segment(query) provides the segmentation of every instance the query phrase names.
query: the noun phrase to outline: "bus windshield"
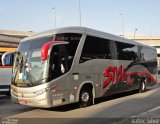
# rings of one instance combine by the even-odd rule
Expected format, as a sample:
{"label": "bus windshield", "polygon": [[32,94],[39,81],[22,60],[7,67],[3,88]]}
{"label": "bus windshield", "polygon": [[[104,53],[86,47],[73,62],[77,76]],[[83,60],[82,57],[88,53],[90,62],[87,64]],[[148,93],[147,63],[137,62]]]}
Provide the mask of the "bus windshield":
{"label": "bus windshield", "polygon": [[[37,83],[41,83],[45,82],[46,78],[47,78],[46,73],[47,61],[42,61],[41,58],[41,49],[39,48],[34,50],[34,49],[26,51],[16,53],[13,68],[13,75],[14,75],[12,79],[12,83],[17,84],[19,86],[29,86]],[[22,46],[23,48],[23,45]]]}
{"label": "bus windshield", "polygon": [[[12,83],[13,84],[19,86],[33,86],[38,85],[42,83],[46,83],[46,82],[51,80],[65,73],[63,68],[62,74],[58,73],[58,68],[59,64],[62,68],[62,64],[58,63],[56,61],[61,59],[63,58],[56,58],[57,56],[53,55],[58,52],[59,52],[59,48],[60,49],[64,49],[65,47],[65,53],[67,53],[65,63],[68,62],[66,66],[66,64],[64,65],[68,68],[66,69],[68,72],[71,67],[74,56],[81,37],[83,35],[79,34],[68,33],[64,33],[62,34],[58,34],[48,37],[44,37],[30,40],[26,41],[20,43],[17,54],[15,56],[13,68]],[[67,45],[63,47],[63,45],[58,46],[54,47],[54,50],[51,49],[50,57],[46,60],[44,62],[41,58],[41,49],[45,43],[52,41],[54,40],[58,40],[58,41],[62,40],[67,42],[68,43]],[[70,59],[71,57],[70,62],[67,61],[69,57]],[[64,51],[62,50],[60,50],[60,51]],[[50,69],[52,68],[53,70]]]}

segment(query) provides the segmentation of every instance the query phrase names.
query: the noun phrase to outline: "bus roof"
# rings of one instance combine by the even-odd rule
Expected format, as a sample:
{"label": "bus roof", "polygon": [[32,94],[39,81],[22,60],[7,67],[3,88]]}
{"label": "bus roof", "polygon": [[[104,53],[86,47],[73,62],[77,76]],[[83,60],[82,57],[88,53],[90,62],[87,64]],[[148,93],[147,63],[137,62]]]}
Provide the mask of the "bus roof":
{"label": "bus roof", "polygon": [[144,46],[153,48],[157,49],[154,47],[150,46],[139,43],[135,41],[120,37],[121,36],[118,36],[111,34],[96,30],[84,27],[65,27],[63,28],[59,28],[51,30],[46,31],[32,35],[23,39],[21,42],[22,42],[38,38],[43,37],[50,36],[54,34],[61,33],[78,33],[90,35],[99,37],[104,38],[115,41],[126,43],[132,44],[140,46]]}

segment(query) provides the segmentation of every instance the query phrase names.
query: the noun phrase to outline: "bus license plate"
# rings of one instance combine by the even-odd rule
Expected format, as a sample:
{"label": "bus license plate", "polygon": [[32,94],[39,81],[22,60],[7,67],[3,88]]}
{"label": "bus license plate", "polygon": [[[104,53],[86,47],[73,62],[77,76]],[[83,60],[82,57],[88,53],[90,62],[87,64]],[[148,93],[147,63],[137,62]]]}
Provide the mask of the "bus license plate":
{"label": "bus license plate", "polygon": [[54,100],[53,103],[53,105],[57,105],[62,104],[62,99],[57,99],[59,100]]}
{"label": "bus license plate", "polygon": [[19,103],[22,104],[27,104],[27,101],[25,100],[20,100]]}

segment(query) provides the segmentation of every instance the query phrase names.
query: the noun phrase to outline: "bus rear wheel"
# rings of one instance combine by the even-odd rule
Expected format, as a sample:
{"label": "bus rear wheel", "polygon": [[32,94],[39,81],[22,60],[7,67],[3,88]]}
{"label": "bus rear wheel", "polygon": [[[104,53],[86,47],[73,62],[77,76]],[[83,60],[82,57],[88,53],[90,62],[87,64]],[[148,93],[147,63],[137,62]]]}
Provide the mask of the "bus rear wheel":
{"label": "bus rear wheel", "polygon": [[81,108],[89,106],[93,104],[93,98],[92,89],[88,88],[84,88],[86,87],[82,88],[80,93],[79,100],[79,107],[81,107]]}
{"label": "bus rear wheel", "polygon": [[142,93],[146,91],[146,83],[144,79],[142,79],[140,85],[139,92]]}

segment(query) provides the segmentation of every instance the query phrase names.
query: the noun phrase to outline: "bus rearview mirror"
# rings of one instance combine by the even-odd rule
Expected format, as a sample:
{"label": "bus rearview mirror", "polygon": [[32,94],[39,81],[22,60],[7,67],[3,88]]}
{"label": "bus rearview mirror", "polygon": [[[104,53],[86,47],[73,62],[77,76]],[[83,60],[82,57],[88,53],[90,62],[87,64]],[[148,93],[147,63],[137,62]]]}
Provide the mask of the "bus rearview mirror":
{"label": "bus rearview mirror", "polygon": [[44,61],[48,59],[48,52],[51,46],[55,45],[64,44],[68,44],[68,42],[64,41],[54,41],[56,40],[45,43],[42,47],[41,52],[41,60]]}

